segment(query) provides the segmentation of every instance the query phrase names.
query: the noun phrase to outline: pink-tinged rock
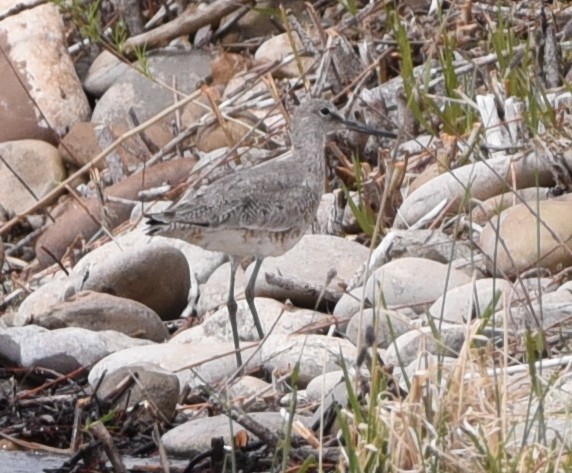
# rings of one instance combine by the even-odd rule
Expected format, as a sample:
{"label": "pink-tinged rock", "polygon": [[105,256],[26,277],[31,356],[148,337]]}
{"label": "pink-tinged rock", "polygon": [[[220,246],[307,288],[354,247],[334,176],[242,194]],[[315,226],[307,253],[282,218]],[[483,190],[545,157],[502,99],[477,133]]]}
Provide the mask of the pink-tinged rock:
{"label": "pink-tinged rock", "polygon": [[[66,48],[63,23],[56,5],[46,4],[25,11],[0,21],[0,47],[8,54],[0,56],[0,69],[2,76],[2,87],[0,87],[0,142],[29,138],[42,139],[56,143],[76,122],[88,120],[90,113],[90,108]],[[2,8],[8,8],[19,2],[15,0],[2,2]]]}
{"label": "pink-tinged rock", "polygon": [[51,307],[46,311],[34,317],[34,324],[50,329],[69,327],[79,327],[94,331],[114,330],[135,338],[145,339],[158,342],[164,341],[168,336],[168,332],[158,315],[149,307],[134,300],[114,296],[109,294],[89,291],[81,291],[66,300]]}
{"label": "pink-tinged rock", "polygon": [[559,200],[540,201],[528,207],[522,203],[502,212],[499,217],[493,219],[484,229],[480,238],[480,246],[487,257],[487,268],[491,274],[510,277],[537,267],[547,269],[552,272],[558,272],[572,265],[572,200]]}
{"label": "pink-tinged rock", "polygon": [[[20,214],[37,203],[36,198],[40,199],[51,191],[67,176],[58,152],[56,148],[48,143],[36,140],[20,140],[0,143],[0,154],[4,161],[0,161],[0,203],[5,209]],[[25,182],[26,186],[22,184],[21,179]],[[2,133],[0,124],[0,134]]]}
{"label": "pink-tinged rock", "polygon": [[[93,158],[99,154],[101,150],[98,143],[96,135],[95,125],[89,122],[80,122],[75,124],[68,134],[60,142],[58,149],[63,160],[77,167],[81,167],[90,162]],[[99,161],[94,165],[99,169],[103,169],[106,165],[106,161]]]}
{"label": "pink-tinged rock", "polygon": [[[289,37],[287,33],[283,33],[278,35],[273,36],[260,45],[255,54],[256,61],[272,63],[276,61],[280,61],[289,55],[293,55],[293,49]],[[296,61],[291,62],[278,68],[274,74],[278,77],[289,77],[287,78],[299,77],[301,72]],[[309,57],[301,57],[300,60],[305,73],[314,65],[314,59]],[[301,51],[303,47],[297,36],[294,34],[296,50]]]}

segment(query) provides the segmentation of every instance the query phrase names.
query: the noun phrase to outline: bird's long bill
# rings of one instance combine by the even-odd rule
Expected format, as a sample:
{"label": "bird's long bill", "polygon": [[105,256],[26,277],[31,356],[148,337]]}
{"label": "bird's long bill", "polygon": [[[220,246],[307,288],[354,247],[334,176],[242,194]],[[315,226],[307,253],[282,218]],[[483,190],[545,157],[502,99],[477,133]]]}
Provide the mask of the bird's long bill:
{"label": "bird's long bill", "polygon": [[342,120],[342,122],[347,128],[355,131],[361,133],[377,136],[391,138],[397,138],[397,134],[382,129],[371,127],[362,123],[355,122],[350,120]]}

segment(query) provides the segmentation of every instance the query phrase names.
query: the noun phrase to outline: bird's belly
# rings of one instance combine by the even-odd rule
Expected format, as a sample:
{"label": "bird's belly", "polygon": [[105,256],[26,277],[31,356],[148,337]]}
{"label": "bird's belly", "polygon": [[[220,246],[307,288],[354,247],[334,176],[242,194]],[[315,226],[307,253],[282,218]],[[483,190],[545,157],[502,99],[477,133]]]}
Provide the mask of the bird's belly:
{"label": "bird's belly", "polygon": [[219,228],[213,229],[194,227],[179,231],[170,231],[163,234],[163,236],[178,238],[199,246],[207,250],[222,252],[238,257],[254,256],[261,257],[281,255],[293,247],[302,238],[305,228],[295,228],[283,231],[250,230],[244,229],[223,229]]}

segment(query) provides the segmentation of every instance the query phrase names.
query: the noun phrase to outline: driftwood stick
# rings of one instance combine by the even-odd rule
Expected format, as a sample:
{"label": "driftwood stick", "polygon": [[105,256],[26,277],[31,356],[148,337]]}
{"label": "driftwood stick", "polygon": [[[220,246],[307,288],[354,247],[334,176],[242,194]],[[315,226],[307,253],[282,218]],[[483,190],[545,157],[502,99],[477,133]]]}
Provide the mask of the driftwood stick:
{"label": "driftwood stick", "polygon": [[226,413],[230,418],[246,429],[254,434],[272,450],[276,448],[279,440],[279,436],[268,428],[257,421],[245,413],[240,411],[236,408],[232,408]]}
{"label": "driftwood stick", "polygon": [[225,16],[231,13],[244,4],[249,3],[249,0],[216,0],[206,9],[199,11],[195,11],[187,10],[170,22],[152,30],[130,38],[127,40],[125,45],[127,53],[131,53],[136,48],[145,46],[147,50],[155,48],[166,44],[173,39],[194,33],[204,26],[218,22]]}
{"label": "driftwood stick", "polygon": [[37,6],[48,3],[48,0],[26,0],[20,2],[14,3],[9,7],[1,11],[0,12],[0,21],[5,19],[10,16],[16,15],[21,12],[27,10],[34,8]]}
{"label": "driftwood stick", "polygon": [[111,436],[105,427],[102,422],[98,421],[93,423],[90,429],[95,437],[101,442],[106,453],[112,465],[114,473],[125,473],[127,471],[120,455],[112,440]]}
{"label": "driftwood stick", "polygon": [[319,285],[313,285],[310,283],[303,281],[285,277],[275,273],[266,273],[265,278],[267,283],[285,290],[303,294],[308,297],[316,300],[320,299],[324,301],[334,303],[338,301],[344,293],[330,288]]}

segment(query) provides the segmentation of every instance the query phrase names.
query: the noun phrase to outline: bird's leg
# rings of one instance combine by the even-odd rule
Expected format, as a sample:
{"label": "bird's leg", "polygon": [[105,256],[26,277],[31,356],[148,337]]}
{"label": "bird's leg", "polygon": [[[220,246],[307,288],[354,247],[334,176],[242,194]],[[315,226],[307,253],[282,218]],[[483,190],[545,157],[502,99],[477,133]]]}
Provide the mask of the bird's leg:
{"label": "bird's leg", "polygon": [[229,294],[228,293],[227,306],[232,332],[236,356],[237,366],[239,370],[242,368],[242,362],[239,344],[239,337],[237,323],[237,304],[234,295],[235,279],[236,273],[239,263],[239,259],[235,257],[231,256],[230,261],[231,268]]}
{"label": "bird's leg", "polygon": [[261,266],[263,259],[262,257],[257,257],[255,261],[254,267],[251,276],[245,289],[245,297],[249,307],[260,339],[264,337],[263,331],[258,315],[254,302],[254,288],[257,276]]}

